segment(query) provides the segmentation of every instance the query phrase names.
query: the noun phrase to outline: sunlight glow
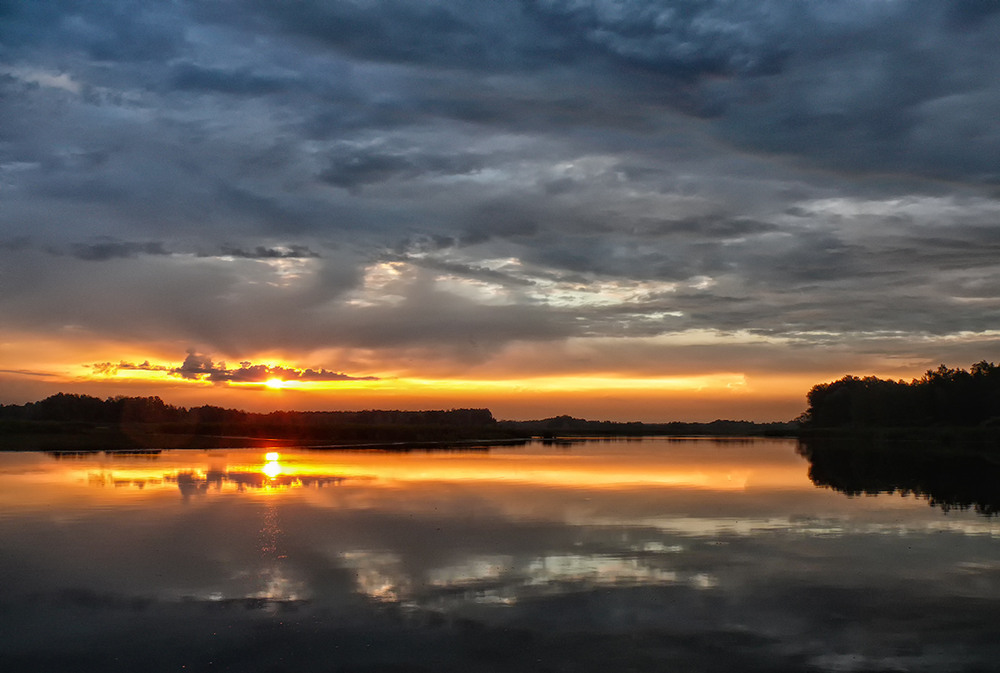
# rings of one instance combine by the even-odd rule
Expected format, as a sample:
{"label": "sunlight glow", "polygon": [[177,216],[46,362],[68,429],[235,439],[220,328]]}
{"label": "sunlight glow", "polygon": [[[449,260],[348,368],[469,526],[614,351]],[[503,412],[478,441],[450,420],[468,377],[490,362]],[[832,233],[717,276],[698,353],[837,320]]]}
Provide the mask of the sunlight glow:
{"label": "sunlight glow", "polygon": [[[449,379],[398,377],[367,381],[356,380],[344,381],[284,381],[268,380],[265,385],[273,389],[286,389],[293,385],[302,391],[374,391],[404,393],[419,393],[431,390],[439,393],[448,392],[470,392],[507,393],[528,390],[539,392],[605,392],[609,390],[632,391],[641,390],[672,391],[730,391],[746,389],[746,377],[740,373],[717,374],[664,377],[637,377],[606,375],[541,376],[509,379]],[[240,387],[261,384],[245,384],[241,382],[230,382],[233,387]]]}
{"label": "sunlight glow", "polygon": [[[632,376],[607,373],[515,377],[511,378],[456,379],[422,378],[375,372],[380,378],[373,380],[286,380],[276,377],[261,381],[230,380],[225,382],[228,387],[246,389],[321,391],[372,391],[400,393],[418,393],[430,390],[441,392],[468,392],[473,391],[504,394],[528,389],[545,392],[575,392],[638,391],[741,391],[747,388],[746,376],[739,372],[668,376]],[[112,372],[96,373],[88,369],[82,369],[80,378],[99,380],[113,377],[119,380],[192,384],[204,386],[218,384],[203,378],[181,378],[167,371],[123,370]]]}
{"label": "sunlight glow", "polygon": [[[271,460],[260,469],[267,476],[272,479],[283,473],[283,467],[275,460]],[[268,456],[274,455],[278,454],[268,454]]]}

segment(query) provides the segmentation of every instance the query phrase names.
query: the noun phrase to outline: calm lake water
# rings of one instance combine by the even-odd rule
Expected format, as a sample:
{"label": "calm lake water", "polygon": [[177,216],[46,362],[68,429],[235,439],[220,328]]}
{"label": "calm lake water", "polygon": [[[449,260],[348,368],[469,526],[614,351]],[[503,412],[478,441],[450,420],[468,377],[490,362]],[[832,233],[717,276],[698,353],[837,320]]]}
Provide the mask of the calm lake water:
{"label": "calm lake water", "polygon": [[[165,451],[154,455],[0,453],[0,650],[7,671],[1000,671],[1000,526],[995,518],[941,500],[895,494],[854,497],[815,482],[795,440],[644,439],[516,446],[457,452],[387,452],[287,450]],[[859,462],[847,460],[813,471],[822,484]]]}

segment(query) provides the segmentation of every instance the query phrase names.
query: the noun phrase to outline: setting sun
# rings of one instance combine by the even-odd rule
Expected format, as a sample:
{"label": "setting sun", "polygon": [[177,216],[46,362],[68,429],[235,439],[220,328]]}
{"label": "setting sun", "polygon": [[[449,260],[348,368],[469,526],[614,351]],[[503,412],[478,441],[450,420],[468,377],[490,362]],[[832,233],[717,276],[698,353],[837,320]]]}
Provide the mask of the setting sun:
{"label": "setting sun", "polygon": [[281,379],[273,378],[266,381],[265,384],[268,388],[276,390],[282,389],[285,386],[286,382]]}

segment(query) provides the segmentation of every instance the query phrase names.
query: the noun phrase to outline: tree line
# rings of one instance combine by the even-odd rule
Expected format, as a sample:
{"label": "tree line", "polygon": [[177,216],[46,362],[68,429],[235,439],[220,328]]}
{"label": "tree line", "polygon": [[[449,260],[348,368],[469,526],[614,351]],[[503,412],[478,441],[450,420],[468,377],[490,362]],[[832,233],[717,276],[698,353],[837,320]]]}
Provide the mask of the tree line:
{"label": "tree line", "polygon": [[860,378],[848,375],[834,382],[815,385],[807,395],[808,408],[801,420],[806,428],[869,428],[942,426],[955,427],[1000,426],[1000,367],[984,360],[975,364],[968,370],[941,365],[935,370],[928,370],[921,378],[910,381],[880,379],[873,376]]}
{"label": "tree line", "polygon": [[11,433],[80,432],[108,427],[119,428],[140,425],[145,431],[176,435],[230,435],[308,439],[369,440],[389,440],[461,435],[478,436],[482,431],[496,430],[497,422],[489,409],[463,409],[416,411],[384,410],[340,411],[281,411],[259,413],[208,405],[189,408],[167,404],[160,397],[111,397],[103,399],[87,395],[59,393],[39,401],[18,405],[0,405],[0,430]]}

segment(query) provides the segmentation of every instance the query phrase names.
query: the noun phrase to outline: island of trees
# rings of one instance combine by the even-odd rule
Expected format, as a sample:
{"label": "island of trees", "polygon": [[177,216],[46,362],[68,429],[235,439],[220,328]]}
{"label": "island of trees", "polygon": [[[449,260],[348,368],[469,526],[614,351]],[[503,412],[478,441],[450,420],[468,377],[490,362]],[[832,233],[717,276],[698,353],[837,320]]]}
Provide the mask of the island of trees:
{"label": "island of trees", "polygon": [[807,396],[808,407],[800,434],[799,453],[809,461],[809,476],[814,483],[852,496],[896,493],[926,498],[931,505],[945,509],[971,509],[988,516],[1000,515],[1000,467],[995,459],[1000,448],[1000,368],[983,360],[967,370],[949,368],[943,365],[909,382],[847,376],[833,382],[814,386]]}
{"label": "island of trees", "polygon": [[807,395],[808,408],[802,419],[804,426],[812,431],[836,429],[917,428],[1000,428],[1000,367],[982,360],[968,370],[949,368],[943,364],[936,369],[927,371],[923,377],[908,382],[881,379],[873,376],[864,377],[846,376],[836,381],[814,386]]}

